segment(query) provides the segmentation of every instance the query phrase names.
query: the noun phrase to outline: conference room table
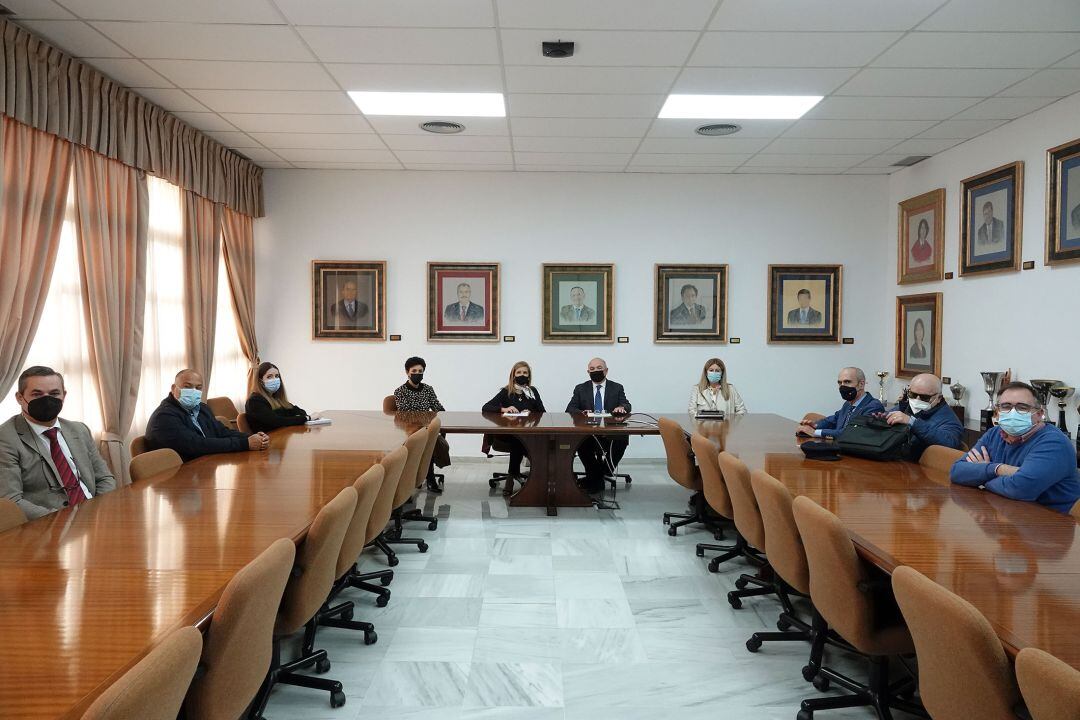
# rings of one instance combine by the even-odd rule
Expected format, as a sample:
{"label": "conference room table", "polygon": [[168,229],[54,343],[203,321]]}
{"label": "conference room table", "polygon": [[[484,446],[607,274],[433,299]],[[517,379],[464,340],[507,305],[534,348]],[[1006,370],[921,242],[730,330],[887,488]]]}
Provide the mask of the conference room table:
{"label": "conference room table", "polygon": [[[174,470],[0,534],[0,718],[77,718],[104,688],[129,668],[170,631],[184,625],[205,626],[228,579],[280,536],[300,541],[320,507],[427,420],[422,415],[332,411],[333,425],[289,428],[273,432],[269,451],[206,456]],[[793,421],[774,415],[747,415],[723,421],[696,422],[685,414],[672,416],[687,432],[702,432],[717,446],[776,476],[795,494],[806,495],[838,515],[849,529],[860,555],[887,571],[908,564],[974,604],[992,624],[1010,655],[1027,645],[1040,647],[1080,670],[1080,556],[1074,519],[1031,503],[1014,502],[977,489],[949,485],[947,474],[910,463],[845,458],[837,462],[810,461],[798,450]],[[453,413],[441,413],[448,426],[471,427]],[[657,517],[657,537],[668,539]]]}

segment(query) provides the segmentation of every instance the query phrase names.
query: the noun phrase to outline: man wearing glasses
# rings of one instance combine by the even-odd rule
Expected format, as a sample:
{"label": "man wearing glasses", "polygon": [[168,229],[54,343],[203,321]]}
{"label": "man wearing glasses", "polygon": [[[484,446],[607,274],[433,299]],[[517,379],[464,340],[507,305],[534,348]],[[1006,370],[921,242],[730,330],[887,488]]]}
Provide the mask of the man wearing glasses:
{"label": "man wearing glasses", "polygon": [[943,399],[941,381],[937,376],[927,373],[915,376],[910,383],[906,396],[899,405],[886,414],[886,420],[891,425],[908,425],[911,435],[911,441],[908,447],[907,458],[916,463],[928,446],[937,445],[958,449],[962,447],[963,428],[955,413]]}
{"label": "man wearing glasses", "polygon": [[1032,386],[1021,382],[1012,382],[1003,389],[995,406],[996,426],[989,429],[966,456],[952,466],[950,476],[952,483],[981,488],[1012,499],[1036,502],[1066,514],[1080,497],[1080,476],[1077,469],[1075,452],[1066,435],[1057,428],[1044,423],[1044,409],[1039,403]]}

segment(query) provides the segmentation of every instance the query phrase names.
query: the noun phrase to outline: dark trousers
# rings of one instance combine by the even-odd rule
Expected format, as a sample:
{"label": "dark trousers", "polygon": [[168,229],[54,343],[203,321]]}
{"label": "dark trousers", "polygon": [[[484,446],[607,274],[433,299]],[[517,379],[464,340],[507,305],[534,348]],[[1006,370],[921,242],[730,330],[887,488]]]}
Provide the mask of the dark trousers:
{"label": "dark trousers", "polygon": [[[628,439],[624,437],[600,437],[594,436],[585,440],[578,449],[578,455],[584,466],[586,474],[586,484],[594,487],[603,485],[603,478],[612,472],[612,468],[617,467],[623,456],[628,446]],[[608,462],[603,461],[602,452],[608,456]]]}
{"label": "dark trousers", "polygon": [[521,463],[526,454],[523,444],[515,437],[506,435],[493,436],[491,448],[499,452],[505,452],[509,453],[509,459],[508,474],[513,475],[521,475]]}

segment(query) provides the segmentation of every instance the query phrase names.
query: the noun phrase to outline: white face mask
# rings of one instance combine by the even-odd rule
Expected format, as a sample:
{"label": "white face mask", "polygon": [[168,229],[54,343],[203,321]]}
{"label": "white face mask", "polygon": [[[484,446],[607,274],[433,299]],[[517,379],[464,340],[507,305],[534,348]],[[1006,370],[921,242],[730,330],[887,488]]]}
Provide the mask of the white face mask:
{"label": "white face mask", "polygon": [[931,407],[931,403],[918,399],[909,399],[909,407],[914,415],[923,412]]}

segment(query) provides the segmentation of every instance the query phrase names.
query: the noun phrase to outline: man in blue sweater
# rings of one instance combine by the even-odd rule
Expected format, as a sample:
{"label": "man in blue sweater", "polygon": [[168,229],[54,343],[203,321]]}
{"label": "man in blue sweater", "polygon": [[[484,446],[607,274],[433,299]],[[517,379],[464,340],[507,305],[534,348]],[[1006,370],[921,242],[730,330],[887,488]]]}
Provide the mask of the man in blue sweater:
{"label": "man in blue sweater", "polygon": [[906,458],[916,463],[928,446],[937,445],[958,449],[962,448],[963,427],[955,413],[944,400],[941,391],[941,380],[935,375],[927,373],[915,376],[910,383],[906,397],[899,405],[888,412],[886,419],[890,425],[908,425],[911,435]]}
{"label": "man in blue sweater", "polygon": [[1021,382],[1012,382],[1003,390],[995,407],[997,426],[989,429],[970,452],[952,466],[950,474],[952,483],[982,488],[1012,499],[1036,502],[1066,514],[1080,497],[1080,476],[1077,471],[1075,451],[1065,434],[1055,427],[1044,424],[1044,413],[1031,386]]}
{"label": "man in blue sweater", "polygon": [[861,369],[854,367],[846,367],[840,371],[837,382],[840,395],[845,400],[840,409],[832,415],[813,422],[808,417],[804,417],[796,432],[801,435],[816,437],[838,437],[845,429],[852,418],[859,415],[868,415],[885,412],[881,403],[866,392],[866,375]]}

